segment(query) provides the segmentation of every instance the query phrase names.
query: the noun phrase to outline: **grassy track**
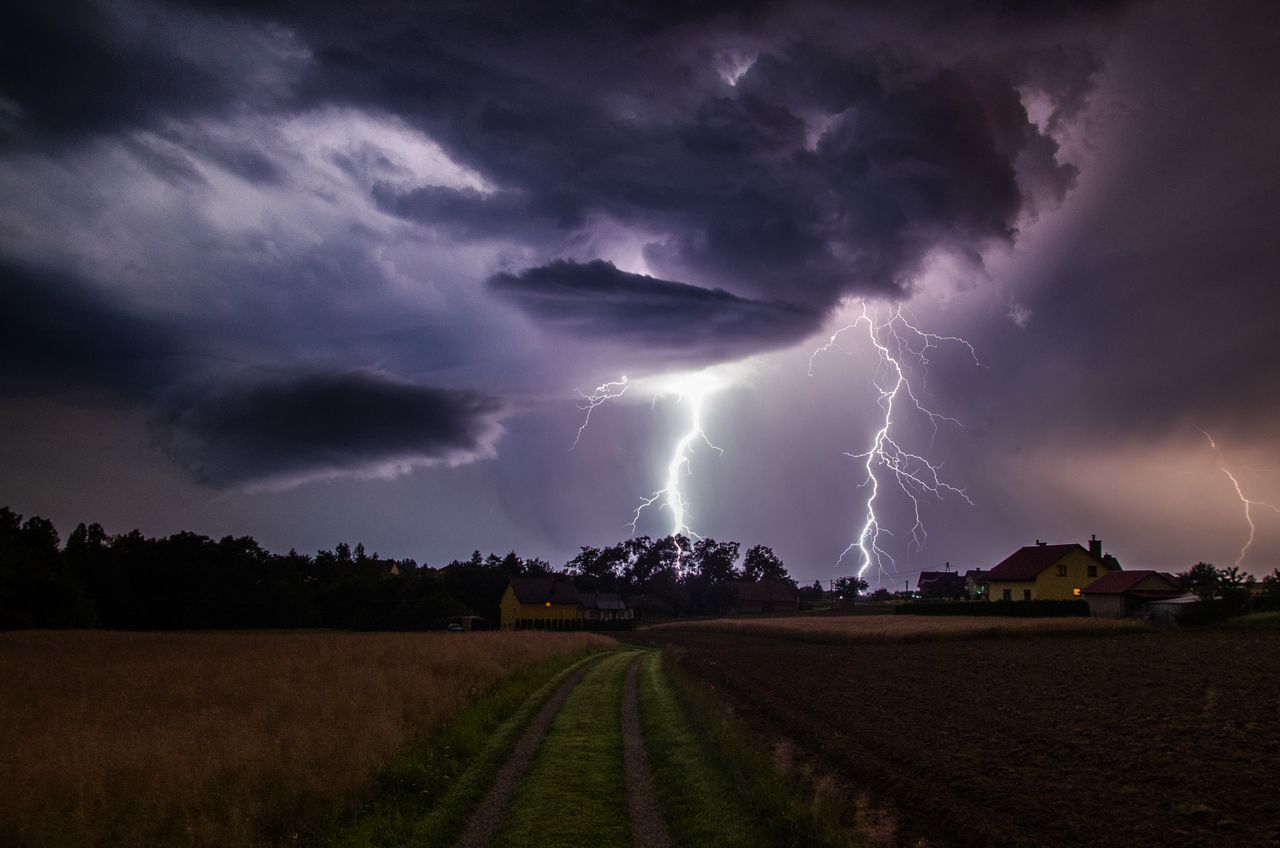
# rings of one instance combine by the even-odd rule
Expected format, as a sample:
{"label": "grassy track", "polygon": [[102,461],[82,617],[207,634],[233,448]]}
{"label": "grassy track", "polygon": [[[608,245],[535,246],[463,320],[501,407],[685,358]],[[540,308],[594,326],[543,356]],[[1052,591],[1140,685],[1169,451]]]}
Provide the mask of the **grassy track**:
{"label": "grassy track", "polygon": [[477,701],[439,733],[403,757],[380,776],[376,794],[361,809],[356,819],[336,829],[324,842],[329,845],[356,848],[409,845],[425,848],[446,848],[454,843],[530,721],[566,677],[594,654],[579,653],[546,661],[519,675],[492,694]]}
{"label": "grassy track", "polygon": [[496,842],[502,848],[536,845],[545,848],[589,846],[593,848],[629,848],[631,841],[624,762],[621,711],[624,673],[636,652],[623,652],[604,658],[581,682],[565,704],[514,799],[506,824]]}
{"label": "grassy track", "polygon": [[661,803],[676,847],[713,846],[717,848],[768,848],[772,846],[848,846],[849,835],[833,817],[816,809],[795,782],[778,771],[767,749],[733,718],[715,697],[670,667],[665,657],[655,652],[643,658],[640,681],[641,721]]}

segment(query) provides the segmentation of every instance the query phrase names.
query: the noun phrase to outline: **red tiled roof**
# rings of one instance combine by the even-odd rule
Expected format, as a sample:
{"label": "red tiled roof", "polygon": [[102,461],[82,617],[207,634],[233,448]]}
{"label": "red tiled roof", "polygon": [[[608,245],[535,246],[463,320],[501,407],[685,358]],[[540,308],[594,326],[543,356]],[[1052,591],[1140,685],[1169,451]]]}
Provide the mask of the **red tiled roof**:
{"label": "red tiled roof", "polygon": [[986,581],[1031,581],[1067,554],[1075,550],[1088,554],[1087,550],[1079,544],[1067,544],[1049,545],[1024,546],[994,567],[985,576]]}
{"label": "red tiled roof", "polygon": [[[1174,593],[1182,593],[1181,589],[1167,580],[1165,576],[1153,570],[1136,570],[1132,571],[1113,571],[1101,576],[1083,589],[1084,594],[1123,594],[1130,591],[1136,586],[1149,578],[1154,577],[1169,583],[1168,591]],[[1145,590],[1163,592],[1164,590]]]}

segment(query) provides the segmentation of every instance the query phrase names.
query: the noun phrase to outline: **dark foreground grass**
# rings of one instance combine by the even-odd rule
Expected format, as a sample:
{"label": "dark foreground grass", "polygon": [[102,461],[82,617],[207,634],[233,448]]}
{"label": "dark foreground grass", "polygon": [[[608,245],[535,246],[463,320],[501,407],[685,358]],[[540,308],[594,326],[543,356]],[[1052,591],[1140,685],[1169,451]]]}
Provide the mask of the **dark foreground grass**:
{"label": "dark foreground grass", "polygon": [[837,817],[823,810],[808,797],[793,776],[784,775],[776,766],[771,753],[745,726],[733,718],[723,704],[703,686],[685,676],[668,657],[653,652],[642,660],[640,695],[641,718],[646,747],[675,846],[725,848],[771,848],[775,846],[851,846],[850,839]]}
{"label": "dark foreground grass", "polygon": [[354,811],[331,823],[315,842],[337,848],[385,848],[408,845],[424,848],[446,848],[458,840],[470,817],[536,713],[568,675],[599,651],[587,650],[546,660],[519,674],[469,706],[438,733],[418,743],[382,772],[368,798]]}
{"label": "dark foreground grass", "polygon": [[636,652],[625,652],[604,658],[591,670],[566,701],[515,796],[505,824],[496,841],[503,848],[534,846],[541,848],[629,848],[631,840],[621,720],[624,673]]}

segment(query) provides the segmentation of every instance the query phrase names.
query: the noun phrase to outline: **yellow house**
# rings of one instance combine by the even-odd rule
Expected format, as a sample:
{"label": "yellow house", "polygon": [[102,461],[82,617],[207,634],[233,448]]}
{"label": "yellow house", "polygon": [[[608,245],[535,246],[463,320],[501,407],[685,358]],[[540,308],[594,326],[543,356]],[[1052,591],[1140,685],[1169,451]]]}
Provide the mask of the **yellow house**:
{"label": "yellow house", "polygon": [[986,596],[989,600],[1062,600],[1083,599],[1083,589],[1104,574],[1120,568],[1114,558],[1104,559],[1102,555],[1101,542],[1094,537],[1088,550],[1078,544],[1049,545],[1042,542],[1021,548],[985,574],[984,580],[988,588]]}
{"label": "yellow house", "polygon": [[511,578],[500,602],[500,625],[502,630],[519,629],[574,629],[579,626],[580,612],[580,596],[572,580],[566,576],[533,578]]}

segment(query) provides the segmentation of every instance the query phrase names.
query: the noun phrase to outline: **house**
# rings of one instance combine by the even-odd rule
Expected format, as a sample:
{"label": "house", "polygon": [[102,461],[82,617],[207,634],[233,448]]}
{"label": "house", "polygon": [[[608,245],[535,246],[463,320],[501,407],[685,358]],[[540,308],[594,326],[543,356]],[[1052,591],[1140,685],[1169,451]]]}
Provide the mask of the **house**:
{"label": "house", "polygon": [[758,582],[735,581],[728,584],[733,594],[735,612],[785,612],[798,610],[800,598],[797,588],[791,582],[779,580],[767,580]]}
{"label": "house", "polygon": [[657,619],[674,617],[675,609],[666,601],[654,595],[646,594],[630,596],[625,602],[632,615],[635,619],[646,618]]}
{"label": "house", "polygon": [[1145,613],[1150,602],[1168,600],[1180,597],[1187,593],[1168,575],[1152,570],[1136,570],[1132,571],[1117,571],[1104,574],[1083,589],[1083,594],[1089,605],[1091,615],[1097,617],[1118,618]]}
{"label": "house", "polygon": [[1035,545],[1022,547],[986,573],[985,580],[988,586],[987,599],[992,600],[1065,600],[1082,598],[1084,588],[1106,573],[1120,570],[1118,561],[1111,557],[1103,558],[1101,541],[1094,537],[1089,541],[1089,550],[1076,543],[1052,545],[1037,541]]}
{"label": "house", "polygon": [[511,577],[500,601],[501,629],[576,629],[580,627],[580,595],[571,578],[562,574],[549,577]]}
{"label": "house", "polygon": [[987,570],[982,569],[969,569],[964,576],[965,588],[966,596],[971,600],[982,600],[987,598],[988,587],[986,581]]}
{"label": "house", "polygon": [[965,580],[959,573],[950,571],[948,562],[947,567],[943,572],[931,571],[922,571],[918,577],[917,590],[922,597],[938,599],[961,599],[966,595]]}
{"label": "house", "polygon": [[582,619],[587,622],[593,622],[610,623],[631,621],[634,617],[634,611],[628,608],[619,595],[615,593],[580,593],[580,611]]}

